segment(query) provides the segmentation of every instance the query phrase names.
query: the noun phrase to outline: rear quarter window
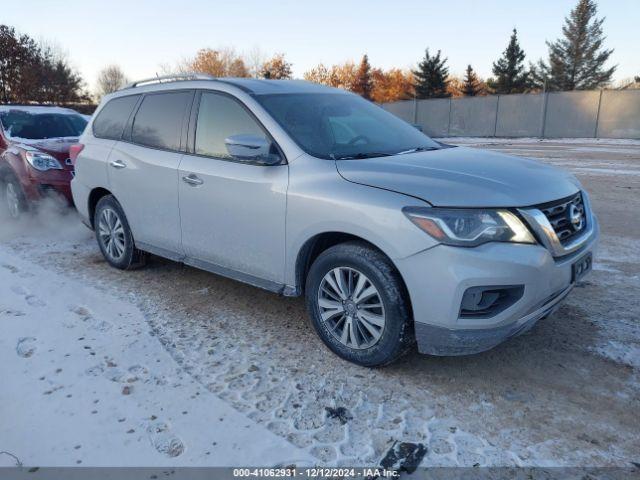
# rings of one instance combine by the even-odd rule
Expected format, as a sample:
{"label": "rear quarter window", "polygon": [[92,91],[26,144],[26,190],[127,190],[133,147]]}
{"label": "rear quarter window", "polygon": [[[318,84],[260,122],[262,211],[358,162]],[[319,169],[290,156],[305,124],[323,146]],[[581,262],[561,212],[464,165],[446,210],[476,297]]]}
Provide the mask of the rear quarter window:
{"label": "rear quarter window", "polygon": [[101,138],[117,140],[121,139],[125,126],[134,108],[141,95],[130,95],[132,96],[119,97],[111,100],[101,109],[93,123],[93,132],[96,137]]}

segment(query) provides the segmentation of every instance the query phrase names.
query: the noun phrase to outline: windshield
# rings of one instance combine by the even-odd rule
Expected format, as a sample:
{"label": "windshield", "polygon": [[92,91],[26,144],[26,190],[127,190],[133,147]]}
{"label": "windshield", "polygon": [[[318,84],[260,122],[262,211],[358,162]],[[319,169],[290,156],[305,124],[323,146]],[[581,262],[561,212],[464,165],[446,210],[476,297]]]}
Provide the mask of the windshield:
{"label": "windshield", "polygon": [[79,114],[53,113],[33,113],[22,110],[10,110],[0,112],[0,123],[7,136],[11,138],[19,138],[33,140],[66,137],[77,137],[81,135],[88,122]]}
{"label": "windshield", "polygon": [[440,145],[409,124],[372,103],[356,95],[344,94],[307,93],[303,94],[277,94],[256,96],[257,100],[274,118],[304,151],[319,158],[334,159],[366,158],[442,148]]}

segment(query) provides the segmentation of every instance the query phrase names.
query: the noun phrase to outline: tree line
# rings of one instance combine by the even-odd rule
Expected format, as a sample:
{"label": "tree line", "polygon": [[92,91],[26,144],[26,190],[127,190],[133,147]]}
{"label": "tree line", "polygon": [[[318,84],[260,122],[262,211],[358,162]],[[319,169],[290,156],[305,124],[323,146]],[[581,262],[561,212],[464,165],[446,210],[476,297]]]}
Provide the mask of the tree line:
{"label": "tree line", "polygon": [[[610,85],[616,66],[605,66],[614,50],[604,48],[603,19],[597,18],[597,5],[595,0],[581,0],[565,19],[562,31],[562,37],[552,42],[547,41],[548,59],[525,65],[526,55],[519,43],[517,31],[514,27],[507,46],[500,57],[492,65],[493,76],[485,80],[480,79],[469,63],[462,79],[450,76],[447,61],[439,49],[434,55],[427,48],[424,58],[417,64],[417,69],[404,73],[402,83],[407,86],[394,89],[393,94],[398,98],[382,100],[374,94],[377,81],[368,64],[368,57],[364,56],[353,80],[345,82],[343,78],[336,80],[331,76],[343,74],[343,68],[337,65],[328,70],[322,65],[304,75],[307,79],[328,84],[347,84],[348,88],[376,101],[387,101],[414,98],[418,99],[534,92],[539,91],[562,91],[596,89]],[[626,83],[621,88],[636,86],[640,83],[640,76]]]}
{"label": "tree line", "polygon": [[34,102],[43,103],[48,102],[60,104],[88,101],[88,97],[84,91],[81,77],[70,65],[66,57],[53,46],[35,40],[27,35],[17,33],[14,28],[6,25],[0,25],[0,103],[27,103]]}
{"label": "tree line", "polygon": [[[603,19],[597,18],[597,6],[595,0],[580,0],[564,21],[561,38],[547,44],[549,58],[525,65],[526,55],[519,43],[517,29],[513,30],[506,48],[492,66],[492,77],[482,80],[470,64],[461,79],[450,75],[446,58],[439,49],[434,55],[428,48],[415,69],[390,68],[384,69],[371,66],[367,53],[357,62],[350,61],[328,66],[320,64],[304,73],[306,80],[352,91],[378,103],[414,98],[437,98],[546,91],[593,89],[610,85],[616,66],[606,66],[613,50],[604,47]],[[86,90],[81,77],[70,65],[66,57],[47,45],[37,42],[27,35],[17,33],[13,27],[0,24],[0,101],[6,103],[34,102],[47,103],[65,103],[89,101],[91,96]],[[159,74],[192,72],[205,73],[217,77],[249,77],[273,79],[292,79],[292,65],[281,52],[269,57],[257,48],[244,55],[239,54],[232,48],[211,49],[205,48],[172,66],[161,66]],[[129,81],[119,65],[109,65],[99,73],[95,95],[97,99],[122,87]],[[640,88],[640,76],[625,83],[620,88]]]}

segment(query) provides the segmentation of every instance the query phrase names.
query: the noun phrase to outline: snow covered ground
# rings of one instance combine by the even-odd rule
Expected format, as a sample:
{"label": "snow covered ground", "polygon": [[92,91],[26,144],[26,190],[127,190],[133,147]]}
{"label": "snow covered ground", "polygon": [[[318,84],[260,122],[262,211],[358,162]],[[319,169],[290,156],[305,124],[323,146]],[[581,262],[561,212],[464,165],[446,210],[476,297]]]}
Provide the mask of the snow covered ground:
{"label": "snow covered ground", "polygon": [[3,412],[0,424],[0,449],[16,456],[0,455],[0,466],[20,462],[26,465],[66,466],[75,465],[106,466],[110,465],[137,466],[272,465],[311,460],[309,455],[242,415],[197,382],[174,362],[155,337],[141,312],[131,303],[85,285],[76,279],[49,271],[0,248],[0,323],[3,333],[0,337],[0,368],[3,386],[0,390],[0,403]]}
{"label": "snow covered ground", "polygon": [[313,463],[328,465],[376,465],[401,441],[423,453],[422,465],[626,466],[639,461],[640,441],[640,224],[640,143],[618,143],[447,139],[517,155],[533,156],[574,171],[588,188],[604,233],[593,274],[575,290],[559,311],[526,334],[482,355],[442,359],[412,354],[386,369],[366,370],[338,360],[317,339],[307,321],[303,300],[282,297],[155,257],[143,271],[121,272],[107,267],[90,233],[72,213],[61,215],[49,209],[19,225],[0,222],[0,372],[0,452],[0,465],[14,465],[18,459],[26,465],[263,465]]}
{"label": "snow covered ground", "polygon": [[512,138],[504,137],[442,137],[435,140],[458,145],[499,145],[503,144],[526,145],[530,146],[541,145],[559,146],[563,149],[570,148],[578,148],[584,151],[590,151],[595,147],[620,145],[633,147],[637,148],[640,147],[640,140],[630,139],[585,138],[549,138],[527,137]]}

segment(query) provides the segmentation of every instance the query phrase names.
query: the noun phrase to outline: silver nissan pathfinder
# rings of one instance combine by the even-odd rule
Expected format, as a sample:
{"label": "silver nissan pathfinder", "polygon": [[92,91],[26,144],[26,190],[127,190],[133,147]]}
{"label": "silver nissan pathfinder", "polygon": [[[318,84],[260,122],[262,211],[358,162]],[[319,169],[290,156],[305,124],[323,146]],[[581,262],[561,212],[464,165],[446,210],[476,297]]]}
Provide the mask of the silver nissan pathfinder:
{"label": "silver nissan pathfinder", "polygon": [[381,108],[353,94],[307,82],[221,78],[187,75],[138,82],[105,97],[71,155],[77,173],[71,185],[75,204],[86,224],[95,230],[98,245],[109,265],[125,270],[143,265],[148,252],[289,296],[304,295],[313,326],[327,347],[346,360],[369,367],[388,364],[416,344],[422,354],[459,355],[479,353],[526,331],[553,312],[592,265],[592,254],[599,231],[587,194],[573,175],[536,161],[439,143]]}

